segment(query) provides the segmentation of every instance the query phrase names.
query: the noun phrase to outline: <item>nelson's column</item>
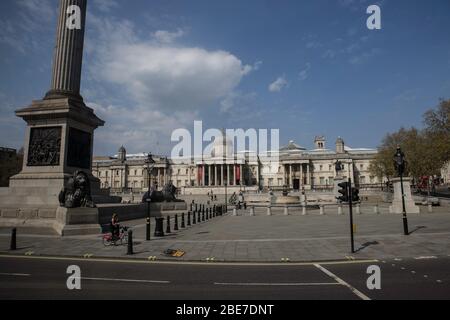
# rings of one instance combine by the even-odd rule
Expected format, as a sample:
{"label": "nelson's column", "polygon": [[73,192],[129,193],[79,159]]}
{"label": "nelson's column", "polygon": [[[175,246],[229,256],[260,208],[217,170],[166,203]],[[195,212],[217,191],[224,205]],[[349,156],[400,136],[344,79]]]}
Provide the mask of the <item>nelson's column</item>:
{"label": "nelson's column", "polygon": [[[25,143],[24,163],[21,173],[11,178],[10,187],[0,192],[0,225],[7,226],[49,227],[55,229],[60,235],[95,233],[99,232],[98,211],[92,203],[91,192],[95,194],[99,190],[98,180],[91,175],[94,130],[104,124],[84,102],[80,94],[80,87],[84,40],[87,0],[60,0],[56,47],[54,52],[51,88],[42,100],[33,101],[31,106],[17,111],[16,115],[24,120],[27,124]],[[63,189],[65,193],[62,200],[60,194]],[[76,175],[78,179],[71,179]],[[81,198],[77,198],[81,192]]]}

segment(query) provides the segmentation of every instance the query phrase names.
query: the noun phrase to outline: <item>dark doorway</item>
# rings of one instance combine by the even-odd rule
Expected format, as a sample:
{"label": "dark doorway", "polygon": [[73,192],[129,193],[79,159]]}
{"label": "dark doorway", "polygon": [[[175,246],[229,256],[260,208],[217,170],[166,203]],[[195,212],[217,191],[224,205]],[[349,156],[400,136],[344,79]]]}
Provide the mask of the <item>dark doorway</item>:
{"label": "dark doorway", "polygon": [[298,179],[294,179],[293,182],[293,189],[296,190],[300,190],[300,180]]}

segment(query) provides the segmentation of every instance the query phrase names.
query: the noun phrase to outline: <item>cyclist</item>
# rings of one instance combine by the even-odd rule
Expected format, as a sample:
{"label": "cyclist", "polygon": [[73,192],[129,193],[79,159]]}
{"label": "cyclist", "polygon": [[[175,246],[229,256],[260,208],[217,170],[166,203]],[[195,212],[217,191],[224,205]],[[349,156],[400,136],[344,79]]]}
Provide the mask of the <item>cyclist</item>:
{"label": "cyclist", "polygon": [[112,237],[112,241],[114,241],[120,238],[120,228],[119,219],[117,214],[114,214],[112,217],[111,221],[110,226]]}

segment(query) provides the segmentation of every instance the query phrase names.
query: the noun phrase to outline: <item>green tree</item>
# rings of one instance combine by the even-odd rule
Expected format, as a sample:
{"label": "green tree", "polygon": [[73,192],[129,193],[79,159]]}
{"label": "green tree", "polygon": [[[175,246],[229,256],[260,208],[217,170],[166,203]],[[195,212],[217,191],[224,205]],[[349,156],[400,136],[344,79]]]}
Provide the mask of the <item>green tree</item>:
{"label": "green tree", "polygon": [[450,99],[448,100],[441,100],[439,105],[436,110],[430,110],[424,114],[425,134],[427,137],[427,141],[435,154],[434,157],[438,167],[442,168],[450,159]]}
{"label": "green tree", "polygon": [[450,159],[450,100],[445,101],[441,100],[440,105],[435,109],[429,111],[424,114],[424,121],[425,127],[422,131],[415,128],[406,129],[402,128],[394,133],[387,134],[383,140],[378,153],[371,165],[370,172],[380,178],[385,177],[389,179],[396,176],[395,170],[393,164],[393,159],[397,146],[400,146],[406,155],[408,175],[417,178],[422,176],[439,175],[441,169]]}

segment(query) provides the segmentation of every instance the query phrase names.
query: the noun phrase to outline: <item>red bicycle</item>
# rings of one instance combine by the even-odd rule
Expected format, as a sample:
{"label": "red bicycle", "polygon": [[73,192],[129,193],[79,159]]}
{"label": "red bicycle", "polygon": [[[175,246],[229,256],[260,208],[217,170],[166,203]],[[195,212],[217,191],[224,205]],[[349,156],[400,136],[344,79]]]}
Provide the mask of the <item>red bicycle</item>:
{"label": "red bicycle", "polygon": [[102,238],[103,244],[106,247],[111,246],[124,245],[128,244],[128,227],[121,227],[120,230],[119,237],[117,238],[113,238],[113,234],[111,232],[107,233],[104,234]]}

